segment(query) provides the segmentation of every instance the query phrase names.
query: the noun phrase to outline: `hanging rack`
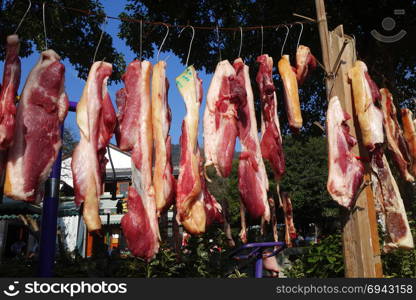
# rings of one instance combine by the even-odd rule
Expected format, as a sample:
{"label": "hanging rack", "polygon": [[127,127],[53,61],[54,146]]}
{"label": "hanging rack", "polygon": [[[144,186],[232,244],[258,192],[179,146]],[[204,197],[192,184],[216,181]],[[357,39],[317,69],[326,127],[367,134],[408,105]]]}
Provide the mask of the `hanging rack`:
{"label": "hanging rack", "polygon": [[[102,40],[104,32],[104,28],[102,28],[101,31],[100,37],[95,50],[93,58],[93,63],[95,62],[96,56],[98,52],[98,50]],[[107,20],[105,17],[104,24],[106,24]]]}
{"label": "hanging rack", "polygon": [[195,34],[195,30],[193,26],[187,25],[186,27],[182,28],[182,29],[179,33],[178,37],[180,37],[183,31],[188,27],[192,29],[192,36],[189,46],[186,62],[186,67],[188,67],[188,63],[193,42]]}
{"label": "hanging rack", "polygon": [[45,45],[45,49],[43,50],[48,50],[47,36],[46,27],[45,14],[45,10],[46,2],[43,2],[42,9],[43,25],[44,33]]}
{"label": "hanging rack", "polygon": [[15,31],[14,34],[17,34],[18,31],[23,22],[29,11],[32,5],[32,4],[30,0],[28,0],[29,4],[28,7],[18,25],[19,26],[17,26]]}
{"label": "hanging rack", "polygon": [[140,31],[139,40],[139,59],[141,62],[142,58],[142,34],[143,20],[141,20],[140,22],[139,33]]}
{"label": "hanging rack", "polygon": [[261,26],[261,50],[260,55],[264,54],[263,53],[263,46],[264,38],[263,34],[264,36],[263,30],[263,26]]}
{"label": "hanging rack", "polygon": [[219,30],[217,25],[216,30],[218,45],[219,56],[220,60],[218,61],[222,61],[221,50],[220,43]]}

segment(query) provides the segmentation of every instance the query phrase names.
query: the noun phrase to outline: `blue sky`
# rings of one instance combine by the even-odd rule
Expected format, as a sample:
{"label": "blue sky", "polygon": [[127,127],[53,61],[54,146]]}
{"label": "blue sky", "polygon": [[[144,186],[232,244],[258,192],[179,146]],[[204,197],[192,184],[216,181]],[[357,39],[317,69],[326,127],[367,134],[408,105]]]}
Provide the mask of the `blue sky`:
{"label": "blue sky", "polygon": [[[169,102],[172,112],[172,120],[170,133],[172,137],[172,143],[178,144],[181,131],[181,124],[186,112],[184,103],[175,85],[175,77],[179,75],[184,70],[185,66],[180,63],[178,58],[173,54],[169,52],[162,52],[158,58],[163,59],[170,56],[167,62],[167,76],[170,83],[169,96]],[[78,101],[82,93],[85,81],[77,77],[77,72],[68,61],[63,61],[66,68],[66,91],[69,97],[70,101]],[[127,63],[131,62],[136,56],[124,42],[116,36],[119,31],[120,20],[108,19],[108,24],[103,29],[112,36],[114,46],[117,50],[125,55],[125,59]],[[112,0],[101,0],[107,15],[113,16],[117,16],[122,12],[127,1],[123,0],[116,1]],[[22,89],[30,71],[36,63],[39,57],[39,53],[35,53],[30,56],[22,59],[22,71],[21,84],[19,94]],[[199,141],[201,147],[203,142],[202,129],[202,117],[205,106],[205,97],[211,78],[212,74],[207,74],[203,72],[198,73],[203,82],[204,97],[200,112]],[[69,112],[65,122],[65,127],[70,128],[76,137],[79,137],[79,130],[76,123],[74,112]],[[114,104],[115,104],[115,94],[117,90],[124,86],[122,82],[118,84],[113,84],[108,87]],[[155,57],[149,60],[153,65],[157,62]],[[0,62],[0,70],[3,71],[3,62]],[[192,64],[191,60],[188,64]],[[197,49],[192,50],[197,52]],[[115,142],[113,138],[112,142]]]}

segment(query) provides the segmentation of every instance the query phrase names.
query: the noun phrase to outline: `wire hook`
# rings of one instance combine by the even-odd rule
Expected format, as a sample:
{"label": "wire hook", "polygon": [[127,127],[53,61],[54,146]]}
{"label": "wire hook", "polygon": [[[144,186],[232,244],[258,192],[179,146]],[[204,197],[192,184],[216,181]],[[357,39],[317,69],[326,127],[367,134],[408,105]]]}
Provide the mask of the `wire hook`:
{"label": "wire hook", "polygon": [[30,9],[32,4],[30,0],[28,0],[29,4],[27,9],[24,14],[17,27],[16,28],[15,32],[13,33],[15,34],[17,33],[24,20]]}
{"label": "wire hook", "polygon": [[261,25],[261,51],[260,55],[264,54],[263,53],[263,40],[264,36],[263,29],[263,25]]}
{"label": "wire hook", "polygon": [[[96,56],[98,52],[98,50],[102,40],[104,32],[104,28],[102,28],[99,40],[94,53],[93,59],[93,63],[95,62]],[[104,22],[105,25],[107,21],[107,17],[106,15]]]}
{"label": "wire hook", "polygon": [[240,28],[240,45],[238,54],[238,58],[240,57],[242,48],[243,38],[242,27],[238,27]]}
{"label": "wire hook", "polygon": [[183,31],[188,27],[190,27],[192,30],[192,36],[189,46],[189,48],[186,61],[186,67],[188,66],[188,62],[190,55],[191,50],[193,41],[195,34],[195,30],[193,26],[188,25],[183,28],[182,29],[179,33],[178,37],[180,37]]}
{"label": "wire hook", "polygon": [[297,45],[296,49],[300,48],[299,47],[300,42],[303,31],[303,23],[299,22],[294,23],[296,24],[300,24],[301,28],[301,30],[298,38]]}
{"label": "wire hook", "polygon": [[219,53],[220,61],[222,61],[221,50],[220,44],[219,29],[217,25],[216,28],[216,32],[218,44],[218,49]]}
{"label": "wire hook", "polygon": [[142,33],[143,21],[141,18],[140,23],[140,30],[139,28],[140,34],[140,38],[139,43],[140,41],[139,48],[139,59],[141,62],[142,58]]}
{"label": "wire hook", "polygon": [[45,50],[49,49],[48,48],[47,37],[46,29],[45,14],[45,10],[46,2],[43,2],[42,8],[43,18],[44,35],[45,41]]}
{"label": "wire hook", "polygon": [[280,25],[276,28],[276,32],[280,27],[281,26],[282,26],[286,27],[287,30],[283,45],[282,46],[281,52],[281,56],[283,56],[283,51],[288,37],[289,33],[290,30],[288,26],[283,24],[284,25]]}
{"label": "wire hook", "polygon": [[169,34],[169,30],[170,30],[168,25],[164,24],[162,24],[166,27],[167,31],[158,50],[157,57],[157,61],[159,61],[159,55],[164,44]]}

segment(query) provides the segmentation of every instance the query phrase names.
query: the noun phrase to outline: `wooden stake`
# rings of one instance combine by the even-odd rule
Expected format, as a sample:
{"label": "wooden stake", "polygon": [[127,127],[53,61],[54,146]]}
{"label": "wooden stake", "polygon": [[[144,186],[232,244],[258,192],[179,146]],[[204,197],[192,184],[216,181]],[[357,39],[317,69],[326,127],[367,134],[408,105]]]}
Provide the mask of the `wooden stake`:
{"label": "wooden stake", "polygon": [[[322,48],[323,64],[328,74],[326,82],[326,88],[328,100],[335,95],[339,97],[343,109],[351,115],[354,119],[347,121],[350,128],[350,133],[357,137],[358,143],[352,150],[355,155],[362,157],[368,157],[368,153],[361,143],[361,135],[352,100],[351,86],[348,80],[347,72],[352,66],[356,57],[355,43],[353,38],[344,34],[342,24],[329,33],[328,28],[324,0],[315,0],[317,15],[317,20]],[[351,212],[346,213],[346,218],[342,233],[345,273],[345,277],[383,277],[380,255],[380,250],[374,201],[371,186],[367,185],[359,195],[357,200],[355,209]],[[370,171],[367,165],[364,181],[370,181]],[[336,74],[330,74],[332,70],[335,70]],[[339,68],[337,65],[339,61]]]}

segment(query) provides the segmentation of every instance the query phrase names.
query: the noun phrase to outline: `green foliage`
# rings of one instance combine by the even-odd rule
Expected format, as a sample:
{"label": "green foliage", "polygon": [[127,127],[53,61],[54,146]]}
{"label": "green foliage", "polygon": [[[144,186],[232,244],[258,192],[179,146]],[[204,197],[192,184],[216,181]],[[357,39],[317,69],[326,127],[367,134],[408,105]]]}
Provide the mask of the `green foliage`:
{"label": "green foliage", "polygon": [[337,234],[333,234],[320,241],[319,243],[309,246],[308,251],[293,262],[292,267],[285,271],[286,276],[293,278],[327,278],[344,277],[344,265],[342,251],[341,235]]}
{"label": "green foliage", "polygon": [[[51,0],[46,2],[45,16],[48,41],[48,47],[54,50],[60,55],[62,59],[68,59],[78,72],[80,78],[86,79],[91,65],[96,47],[105,21],[102,15],[104,12],[101,2],[97,0],[69,0],[63,1]],[[42,3],[45,1],[32,0],[32,6],[30,11],[21,26],[18,32],[21,40],[21,47],[20,56],[26,57],[32,54],[35,50],[39,52],[44,50],[45,47],[42,18]],[[28,1],[7,0],[3,1],[0,0],[0,40],[2,45],[6,39],[6,36],[15,32],[18,23],[26,10],[28,5]],[[111,78],[114,80],[120,80],[121,74],[125,67],[124,56],[113,48],[113,42],[112,38],[108,33],[104,33],[100,47],[95,60],[105,59],[113,64],[113,73]],[[95,12],[101,16],[96,16],[92,15],[88,16],[75,12],[63,9],[62,5]],[[0,48],[0,60],[4,60],[4,47]]]}
{"label": "green foliage", "polygon": [[63,136],[62,153],[64,157],[68,155],[71,155],[77,143],[77,142],[75,139],[71,130],[67,128],[64,128]]}

